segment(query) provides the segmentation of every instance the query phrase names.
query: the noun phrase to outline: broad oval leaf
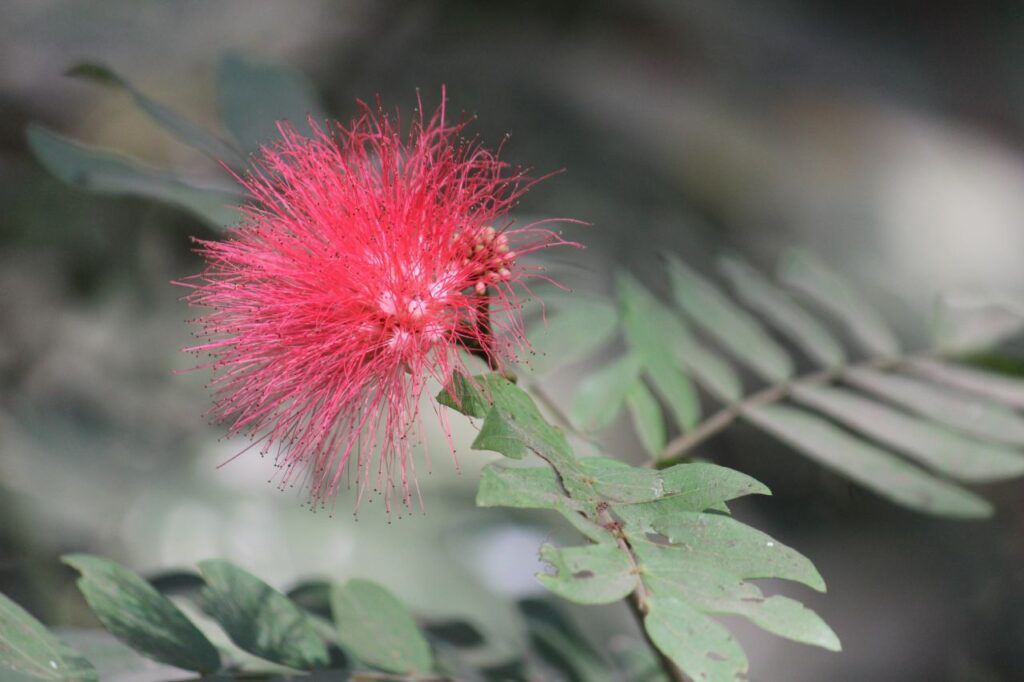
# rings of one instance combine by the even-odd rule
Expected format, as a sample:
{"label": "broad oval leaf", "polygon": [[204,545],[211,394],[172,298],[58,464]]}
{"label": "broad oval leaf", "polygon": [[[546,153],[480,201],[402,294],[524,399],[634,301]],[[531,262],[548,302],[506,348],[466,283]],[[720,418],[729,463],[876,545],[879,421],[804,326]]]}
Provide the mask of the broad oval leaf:
{"label": "broad oval leaf", "polygon": [[970,492],[951,483],[936,478],[894,455],[848,433],[817,416],[800,409],[776,405],[744,409],[744,417],[806,455],[898,504],[924,512],[953,517],[976,518],[990,516],[993,510],[987,501]]}
{"label": "broad oval leaf", "polygon": [[703,682],[741,682],[747,679],[748,662],[742,649],[726,628],[680,599],[666,595],[650,595],[647,600],[647,613],[644,620],[644,627],[654,644],[684,672],[694,679]]}
{"label": "broad oval leaf", "polygon": [[406,674],[430,672],[433,668],[433,658],[428,644],[410,612],[398,599],[382,586],[368,580],[354,579],[342,586],[333,586],[331,593],[332,611],[340,642],[359,659],[372,666],[388,672]]}
{"label": "broad oval leaf", "polygon": [[642,382],[637,381],[629,389],[626,395],[626,403],[635,428],[641,442],[648,453],[655,456],[662,451],[666,443],[666,435],[665,426],[660,406],[655,398]]}
{"label": "broad oval leaf", "polygon": [[794,385],[790,391],[794,399],[827,415],[853,429],[863,433],[950,477],[965,481],[985,482],[1010,478],[1024,474],[1024,453],[994,443],[973,439],[932,422],[923,420],[878,402],[841,388]]}
{"label": "broad oval leaf", "polygon": [[297,669],[309,669],[328,663],[328,652],[307,615],[285,596],[248,572],[224,560],[215,559],[199,562],[198,566],[207,585],[203,590],[200,604],[204,611],[220,623],[225,632],[238,647],[261,658]]}
{"label": "broad oval leaf", "polygon": [[72,186],[88,191],[105,194],[142,196],[178,206],[189,211],[214,227],[221,228],[238,221],[241,216],[237,206],[246,199],[241,192],[228,188],[206,188],[197,186],[166,172],[147,167],[113,152],[84,146],[37,125],[30,125],[27,132],[28,143],[38,160],[57,178]]}
{"label": "broad oval leaf", "polygon": [[82,62],[69,69],[65,75],[93,81],[102,85],[118,88],[128,93],[139,108],[164,129],[184,143],[216,160],[238,167],[243,164],[243,160],[237,149],[230,145],[215,134],[189,120],[179,113],[149,97],[109,67],[100,63]]}
{"label": "broad oval leaf", "polygon": [[574,547],[557,548],[549,544],[542,545],[540,552],[541,559],[551,565],[555,572],[538,574],[537,578],[547,589],[568,600],[583,604],[606,604],[615,602],[625,597],[635,590],[638,584],[638,574],[628,555],[616,544],[606,543]]}
{"label": "broad oval leaf", "polygon": [[92,664],[78,652],[53,635],[39,622],[17,604],[0,593],[0,678],[14,682],[46,681],[51,682],[96,682],[99,678]]}
{"label": "broad oval leaf", "polygon": [[725,257],[719,260],[719,269],[730,282],[738,298],[769,321],[779,330],[784,333],[808,355],[822,365],[828,367],[840,366],[846,362],[846,355],[841,345],[824,326],[797,304],[792,298],[747,264],[735,258]]}
{"label": "broad oval leaf", "polygon": [[629,390],[637,381],[642,364],[640,358],[631,352],[618,358],[609,364],[589,374],[579,385],[574,394],[570,415],[573,423],[583,430],[596,430],[608,426],[621,411]]}
{"label": "broad oval leaf", "polygon": [[325,118],[314,88],[307,78],[296,71],[279,66],[252,62],[235,55],[227,55],[221,60],[217,72],[217,95],[223,122],[245,152],[253,152],[261,146],[279,138],[278,122],[287,121],[303,134],[310,135],[309,118],[322,122]]}
{"label": "broad oval leaf", "polygon": [[1013,445],[1024,445],[1024,418],[1006,406],[954,390],[944,390],[932,384],[914,378],[886,373],[872,369],[852,368],[844,373],[844,379],[854,386],[901,406],[910,411],[935,420],[970,435]]}
{"label": "broad oval leaf", "polygon": [[719,289],[673,256],[669,261],[669,272],[676,304],[697,323],[737,357],[770,382],[780,382],[792,377],[794,367],[789,355],[770,337],[757,320],[735,304]]}
{"label": "broad oval leaf", "polygon": [[157,592],[151,585],[134,573],[106,559],[84,554],[73,554],[62,557],[62,561],[78,570],[81,574],[77,584],[93,612],[108,631],[140,653],[154,660],[188,670],[207,673],[217,670],[220,666],[219,654],[210,642],[186,616],[167,598]]}
{"label": "broad oval leaf", "polygon": [[797,250],[789,250],[780,262],[779,277],[783,282],[807,296],[838,318],[867,351],[886,358],[900,353],[900,345],[896,337],[884,321],[844,279],[809,253]]}

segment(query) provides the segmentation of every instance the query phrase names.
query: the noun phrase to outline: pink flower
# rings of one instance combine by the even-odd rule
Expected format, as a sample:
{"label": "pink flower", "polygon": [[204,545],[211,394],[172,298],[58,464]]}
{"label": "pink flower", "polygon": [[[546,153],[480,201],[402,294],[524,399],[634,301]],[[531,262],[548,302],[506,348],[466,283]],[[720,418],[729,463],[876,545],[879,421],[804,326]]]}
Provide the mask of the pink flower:
{"label": "pink flower", "polygon": [[[403,135],[399,118],[360,103],[361,113],[348,127],[335,123],[307,138],[282,123],[282,142],[263,148],[242,182],[253,200],[241,209],[244,217],[224,241],[197,240],[207,268],[188,282],[190,304],[209,309],[196,320],[203,342],[187,350],[209,354],[215,400],[213,416],[229,423],[229,434],[248,434],[263,454],[274,454],[281,487],[300,483],[321,506],[336,494],[348,463],[356,462],[357,504],[369,489],[382,493],[388,506],[395,490],[410,508],[415,478],[410,443],[421,440],[420,400],[430,378],[445,384],[455,372],[467,374],[460,351],[468,351],[499,369],[526,345],[520,316],[522,280],[541,269],[522,264],[522,255],[565,241],[539,223],[517,228],[506,214],[535,181],[462,135],[466,122],[446,124],[442,92],[442,106],[427,120],[421,114]],[[444,413],[434,406],[447,434]]]}

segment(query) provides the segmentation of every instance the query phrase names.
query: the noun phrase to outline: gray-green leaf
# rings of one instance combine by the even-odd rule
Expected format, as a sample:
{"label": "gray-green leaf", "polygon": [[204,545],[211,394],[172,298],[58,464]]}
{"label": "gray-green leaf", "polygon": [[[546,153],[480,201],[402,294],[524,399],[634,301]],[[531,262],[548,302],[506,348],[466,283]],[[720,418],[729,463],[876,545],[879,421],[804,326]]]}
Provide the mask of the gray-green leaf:
{"label": "gray-green leaf", "polygon": [[237,149],[220,139],[217,135],[187,119],[182,115],[146,95],[105,64],[82,62],[69,69],[66,74],[73,77],[87,79],[104,85],[118,88],[128,93],[139,108],[164,129],[184,143],[218,161],[224,162],[236,167],[242,166],[243,160]]}
{"label": "gray-green leaf", "polygon": [[736,357],[748,365],[766,380],[772,382],[785,381],[793,375],[793,364],[789,356],[767,333],[756,319],[734,303],[718,288],[674,257],[669,259],[669,271],[675,300],[683,311]]}
{"label": "gray-green leaf", "polygon": [[433,658],[428,644],[410,612],[398,599],[382,586],[368,580],[354,579],[342,586],[333,586],[331,593],[332,611],[341,643],[358,658],[369,665],[389,672],[406,674],[431,672],[433,665]]}
{"label": "gray-green leaf", "polygon": [[93,612],[108,631],[142,654],[157,661],[188,670],[209,673],[220,668],[220,658],[215,648],[187,617],[169,600],[136,574],[108,560],[86,554],[73,554],[62,557],[64,562],[80,571],[78,586]]}
{"label": "gray-green leaf", "polygon": [[325,117],[312,84],[300,73],[283,67],[251,62],[234,55],[226,55],[220,63],[217,74],[217,93],[221,116],[225,126],[234,136],[245,152],[253,152],[261,146],[279,138],[278,121],[287,121],[303,134],[310,134],[308,119],[323,121]]}
{"label": "gray-green leaf", "polygon": [[776,405],[745,409],[743,414],[746,418],[803,453],[885,497],[897,503],[923,512],[954,517],[971,518],[986,517],[992,513],[991,505],[984,499],[951,483],[938,479],[894,455],[854,436],[836,427],[820,417],[799,409]]}
{"label": "gray-green leaf", "polygon": [[879,356],[887,357],[899,354],[900,346],[896,337],[878,313],[862,299],[858,293],[840,276],[815,257],[804,251],[790,250],[781,261],[779,268],[779,278],[788,285],[806,295],[838,318],[866,350]]}
{"label": "gray-green leaf", "polygon": [[908,362],[910,371],[930,380],[970,393],[985,399],[1001,403],[1017,409],[1024,409],[1024,382],[1020,378],[952,363],[927,359],[915,359]]}
{"label": "gray-green leaf", "polygon": [[326,664],[328,660],[328,654],[325,646],[307,615],[285,596],[256,577],[227,561],[214,559],[200,562],[198,566],[207,585],[203,590],[201,604],[203,610],[220,623],[225,632],[238,647],[259,657],[297,669],[307,669]]}
{"label": "gray-green leaf", "polygon": [[792,298],[747,264],[735,258],[725,257],[719,261],[719,269],[730,282],[738,298],[763,316],[779,330],[787,335],[808,355],[825,367],[841,366],[846,360],[845,352],[840,344],[825,327],[795,302]]}
{"label": "gray-green leaf", "polygon": [[182,207],[215,227],[221,228],[238,221],[241,216],[237,208],[244,200],[244,194],[229,188],[207,188],[196,186],[169,173],[144,166],[121,155],[105,150],[86,147],[37,125],[29,125],[27,138],[31,149],[40,162],[55,176],[69,185],[88,191],[107,194],[143,196]]}
{"label": "gray-green leaf", "polygon": [[666,443],[666,436],[665,425],[660,407],[656,399],[641,381],[636,381],[628,390],[626,396],[626,403],[635,428],[641,442],[648,453],[655,456],[662,451]]}
{"label": "gray-green leaf", "polygon": [[964,481],[986,482],[1009,478],[1024,474],[1024,453],[993,443],[970,438],[938,424],[923,420],[845,389],[832,387],[794,385],[791,392],[794,399],[825,414],[855,430],[863,432],[883,444],[896,449],[946,475]]}
{"label": "gray-green leaf", "polygon": [[581,382],[575,391],[570,414],[573,423],[583,430],[596,430],[608,426],[621,411],[628,392],[637,381],[641,366],[641,359],[631,352],[618,358],[606,366],[594,371]]}
{"label": "gray-green leaf", "polygon": [[55,682],[95,682],[99,679],[96,670],[82,655],[49,632],[45,627],[17,604],[0,593],[0,678],[14,682],[46,681]]}
{"label": "gray-green leaf", "polygon": [[742,649],[726,628],[678,598],[665,595],[653,595],[648,598],[648,612],[644,621],[644,626],[654,644],[683,671],[692,678],[704,682],[739,682],[746,679],[748,662]]}
{"label": "gray-green leaf", "polygon": [[852,368],[843,374],[846,381],[857,387],[903,407],[910,411],[935,420],[963,432],[977,437],[1014,445],[1024,445],[1024,418],[1006,406],[972,395],[953,390],[943,390],[933,384],[909,377],[863,368]]}
{"label": "gray-green leaf", "polygon": [[638,582],[638,574],[629,557],[618,545],[608,543],[573,547],[557,548],[549,544],[542,545],[540,553],[542,560],[551,564],[556,572],[538,574],[537,578],[547,589],[568,600],[583,604],[609,604],[624,598],[636,589]]}
{"label": "gray-green leaf", "polygon": [[607,343],[618,329],[618,315],[614,306],[605,301],[576,296],[556,298],[559,310],[548,315],[544,321],[536,324],[529,335],[530,344],[537,355],[531,362],[535,369],[542,372],[550,372],[562,366],[581,360]]}

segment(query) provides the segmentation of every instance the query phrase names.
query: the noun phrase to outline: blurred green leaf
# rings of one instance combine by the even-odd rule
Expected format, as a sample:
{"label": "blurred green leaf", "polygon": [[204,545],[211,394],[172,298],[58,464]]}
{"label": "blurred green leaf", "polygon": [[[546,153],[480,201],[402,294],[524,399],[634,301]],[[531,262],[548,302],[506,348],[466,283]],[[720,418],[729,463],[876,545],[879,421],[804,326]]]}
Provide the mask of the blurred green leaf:
{"label": "blurred green leaf", "polygon": [[736,258],[725,257],[719,260],[719,269],[730,282],[739,299],[766,318],[778,329],[789,336],[805,353],[825,367],[835,367],[845,363],[846,356],[842,346],[823,325],[803,309],[787,294],[778,288],[748,264]]}
{"label": "blurred green leaf", "polygon": [[681,669],[691,677],[702,682],[738,682],[746,679],[748,663],[743,650],[725,627],[696,610],[684,601],[668,595],[651,595],[648,600],[648,612],[643,623],[652,641]]}
{"label": "blurred green leaf", "polygon": [[1024,382],[1019,378],[953,363],[921,358],[909,361],[907,365],[910,371],[930,380],[992,401],[1001,403],[1017,409],[1024,409]]}
{"label": "blurred green leaf", "polygon": [[30,148],[42,164],[55,176],[69,185],[88,191],[107,194],[143,196],[182,207],[218,229],[238,221],[241,215],[237,208],[244,200],[242,193],[224,189],[204,188],[193,185],[171,174],[143,166],[127,158],[109,151],[84,146],[56,134],[34,123],[28,127],[27,137]]}
{"label": "blurred green leaf", "polygon": [[836,427],[824,419],[802,410],[784,406],[771,405],[746,409],[743,416],[801,452],[896,503],[924,512],[953,517],[974,518],[990,516],[993,510],[988,502],[974,494],[951,483],[939,479],[887,452]]}
{"label": "blurred green leaf", "polygon": [[743,394],[742,382],[733,367],[719,355],[703,346],[676,311],[665,307],[659,307],[660,313],[657,323],[673,349],[676,358],[699,382],[719,399],[727,403],[739,401]]}
{"label": "blurred green leaf", "polygon": [[426,673],[433,669],[433,658],[428,644],[410,612],[388,591],[375,583],[366,580],[354,579],[342,586],[334,586],[331,596],[332,609],[340,640],[345,647],[361,660],[370,665],[392,673]]}
{"label": "blurred green leaf", "polygon": [[243,650],[270,661],[298,669],[309,669],[326,664],[328,660],[327,649],[307,616],[290,599],[251,574],[224,560],[215,559],[199,562],[198,566],[208,587],[203,590],[200,603],[204,611],[217,621],[235,644]]}
{"label": "blurred green leaf", "polygon": [[893,448],[945,475],[964,481],[986,482],[1009,478],[1024,474],[1024,453],[989,442],[964,436],[943,426],[914,417],[876,401],[865,398],[851,391],[839,387],[809,386],[792,386],[791,393],[796,401],[813,408],[889,447]]}
{"label": "blurred green leaf", "polygon": [[537,355],[531,362],[536,370],[547,372],[583,359],[609,342],[618,329],[618,315],[615,307],[608,302],[576,295],[556,298],[557,310],[532,326],[528,335],[530,343]]}
{"label": "blurred green leaf", "polygon": [[629,353],[614,360],[607,365],[590,373],[575,390],[570,413],[571,420],[582,430],[596,430],[608,426],[621,411],[628,392],[637,381],[641,366],[641,359],[634,354]]}
{"label": "blurred green leaf", "polygon": [[794,369],[791,358],[767,333],[756,319],[735,304],[719,289],[673,256],[669,261],[669,272],[676,303],[698,324],[736,357],[747,364],[769,382],[782,382],[791,377]]}
{"label": "blurred green leaf", "polygon": [[245,163],[237,150],[210,131],[192,122],[173,110],[147,96],[109,67],[100,63],[82,62],[72,67],[66,72],[68,76],[90,80],[99,84],[124,90],[131,96],[137,106],[164,129],[184,143],[216,160],[238,167]]}
{"label": "blurred green leaf", "polygon": [[665,426],[660,406],[655,398],[642,382],[637,381],[628,390],[626,396],[626,403],[636,430],[641,442],[648,453],[655,456],[662,451],[666,443],[666,435]]}
{"label": "blurred green leaf", "polygon": [[98,675],[92,664],[78,652],[53,635],[39,622],[17,604],[0,593],[0,679],[16,682],[28,682],[34,680],[61,682],[94,682],[98,680]]}
{"label": "blurred green leaf", "polygon": [[700,404],[693,385],[677,364],[669,340],[664,337],[661,328],[655,322],[663,316],[664,307],[632,276],[620,272],[617,282],[622,312],[623,330],[627,341],[643,361],[646,375],[659,394],[665,401],[681,428],[685,430],[694,428],[700,416]]}
{"label": "blurred green leaf", "polygon": [[136,574],[106,559],[84,554],[73,554],[62,557],[62,561],[78,570],[82,574],[77,583],[86,600],[100,622],[114,635],[139,652],[155,660],[181,668],[205,673],[217,670],[220,666],[220,658],[215,648],[187,617],[169,600]]}
{"label": "blurred green leaf", "polygon": [[315,89],[308,79],[299,72],[279,66],[252,62],[235,55],[227,55],[220,62],[217,73],[217,91],[222,121],[247,154],[255,151],[261,146],[279,138],[278,121],[287,121],[305,136],[310,134],[309,118],[322,122],[327,118],[321,108]]}
{"label": "blurred green leaf", "polygon": [[546,544],[541,547],[540,554],[542,560],[554,567],[554,573],[540,573],[536,578],[550,591],[573,602],[584,604],[605,604],[612,603],[629,595],[638,586],[638,574],[629,557],[618,545],[611,543],[559,548]]}
{"label": "blurred green leaf", "polygon": [[867,351],[881,357],[896,356],[900,351],[900,344],[885,322],[844,279],[811,254],[803,251],[789,250],[780,262],[779,273],[780,280],[809,297],[840,320]]}

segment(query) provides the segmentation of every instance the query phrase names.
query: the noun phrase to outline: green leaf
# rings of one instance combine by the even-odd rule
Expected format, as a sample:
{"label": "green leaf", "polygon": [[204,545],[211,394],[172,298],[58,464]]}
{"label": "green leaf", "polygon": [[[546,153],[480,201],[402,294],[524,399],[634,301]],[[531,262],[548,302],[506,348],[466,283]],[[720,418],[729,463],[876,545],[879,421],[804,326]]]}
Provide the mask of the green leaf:
{"label": "green leaf", "polygon": [[106,194],[143,196],[181,207],[216,227],[223,227],[238,221],[240,216],[237,206],[245,200],[240,192],[225,189],[205,188],[195,186],[171,174],[143,166],[127,158],[109,151],[86,147],[34,124],[28,127],[27,137],[30,148],[42,164],[59,179],[72,186],[88,191]]}
{"label": "green leaf", "polygon": [[226,55],[220,63],[217,72],[217,92],[221,115],[224,124],[246,152],[253,152],[262,146],[279,138],[278,121],[289,121],[301,134],[310,135],[308,118],[323,122],[325,117],[312,84],[300,73],[283,67],[251,62],[234,55]]}
{"label": "green leaf", "polygon": [[789,356],[765,331],[757,320],[735,304],[715,286],[674,257],[669,259],[669,272],[675,299],[680,308],[719,342],[769,382],[783,382],[793,375],[793,365]]}
{"label": "green leaf", "polygon": [[683,463],[661,470],[633,467],[613,459],[603,458],[587,458],[579,461],[590,480],[594,490],[601,498],[615,504],[636,504],[671,498],[679,511],[702,511],[724,501],[751,494],[770,494],[768,488],[749,476],[727,468],[707,463]]}
{"label": "green leaf", "polygon": [[719,260],[719,269],[730,282],[738,298],[748,306],[758,312],[779,330],[787,335],[809,356],[825,367],[833,367],[845,364],[846,356],[841,344],[812,316],[803,309],[788,295],[743,261],[733,258],[726,257]]}
{"label": "green leaf", "polygon": [[575,459],[564,433],[545,420],[529,395],[505,378],[495,374],[486,374],[469,378],[456,375],[449,387],[437,397],[440,403],[471,416],[485,415],[482,427],[472,446],[474,449],[494,451],[515,459],[521,459],[530,450],[557,466],[570,466]]}
{"label": "green leaf", "polygon": [[794,601],[778,597],[766,598],[756,586],[733,575],[722,564],[708,564],[695,560],[687,550],[678,547],[638,541],[632,544],[642,571],[644,581],[654,595],[672,597],[690,604],[706,613],[742,615],[761,627],[779,636],[832,650],[839,650],[839,642],[833,631],[813,612]]}
{"label": "green leaf", "polygon": [[908,367],[913,373],[930,380],[996,402],[1018,409],[1024,409],[1024,382],[1019,378],[937,360],[923,359],[913,359],[908,362]]}
{"label": "green leaf", "polygon": [[718,355],[702,346],[678,313],[667,308],[662,308],[658,323],[674,350],[676,359],[706,388],[722,401],[727,403],[738,402],[744,393],[742,383],[732,366]]}
{"label": "green leaf", "polygon": [[99,679],[96,670],[82,655],[49,632],[45,627],[17,604],[0,593],[0,678],[14,682],[28,682],[34,680],[61,682],[95,682]]}
{"label": "green leaf", "polygon": [[1005,406],[967,394],[938,389],[935,385],[905,376],[900,376],[869,369],[852,368],[843,374],[847,382],[913,412],[945,424],[966,434],[1014,445],[1024,445],[1024,418]]}
{"label": "green leaf", "polygon": [[85,554],[73,554],[62,557],[62,561],[78,570],[81,574],[77,584],[93,612],[108,631],[142,654],[154,660],[188,670],[208,673],[220,668],[220,658],[215,648],[187,617],[169,600],[136,574],[108,560]]}
{"label": "green leaf", "polygon": [[779,278],[788,285],[806,295],[838,318],[867,351],[882,357],[896,356],[900,351],[899,342],[882,318],[866,303],[844,279],[807,252],[791,250],[783,258],[780,264]]}
{"label": "green leaf", "polygon": [[476,501],[477,506],[486,507],[504,506],[502,507],[540,509],[558,509],[575,506],[573,500],[566,495],[554,470],[548,467],[512,467],[497,463],[490,463],[482,471]]}
{"label": "green leaf", "polygon": [[201,604],[203,610],[217,621],[235,644],[243,650],[270,661],[298,669],[308,669],[328,663],[328,654],[325,646],[308,617],[291,600],[256,577],[227,561],[215,559],[199,562],[198,566],[208,587],[203,589]]}
{"label": "green leaf", "polygon": [[685,430],[695,427],[700,415],[700,404],[696,393],[690,381],[673,360],[674,354],[671,347],[662,334],[658,325],[651,323],[664,317],[664,308],[642,285],[629,275],[620,272],[618,279],[618,289],[622,310],[623,331],[628,343],[643,361],[646,375],[672,412],[679,425]]}
{"label": "green leaf", "polygon": [[237,167],[243,164],[243,160],[236,149],[205,128],[194,123],[173,110],[147,96],[105,64],[82,62],[72,67],[66,72],[68,76],[85,79],[110,87],[121,89],[129,94],[137,106],[159,125],[182,142],[214,159]]}
{"label": "green leaf", "polygon": [[641,366],[641,359],[634,354],[630,353],[618,358],[604,367],[592,372],[580,383],[575,392],[570,413],[573,423],[583,430],[596,430],[608,426],[620,412],[631,386],[637,382]]}
{"label": "green leaf", "polygon": [[642,504],[615,506],[615,511],[624,520],[626,533],[633,539],[642,541],[646,533],[657,533],[663,535],[686,555],[686,560],[709,565],[743,579],[776,578],[799,582],[819,591],[825,592],[825,582],[812,562],[795,550],[767,535],[726,515],[694,512],[679,509],[668,500]]}
{"label": "green leaf", "polygon": [[332,611],[341,643],[359,659],[372,666],[388,672],[405,674],[430,672],[433,667],[433,658],[428,644],[408,609],[390,592],[374,582],[354,578],[343,586],[333,586],[331,596]]}
{"label": "green leaf", "polygon": [[660,406],[655,398],[642,382],[637,381],[629,389],[626,395],[626,403],[638,435],[647,452],[655,456],[662,451],[666,443],[666,434]]}
{"label": "green leaf", "polygon": [[746,418],[801,452],[896,503],[924,512],[953,517],[976,518],[990,516],[993,510],[987,501],[962,488],[932,476],[892,454],[855,437],[814,415],[799,409],[775,405],[746,409],[743,414]]}
{"label": "green leaf", "polygon": [[970,438],[937,424],[923,420],[841,388],[794,385],[791,392],[795,400],[819,411],[846,425],[871,437],[948,476],[965,481],[985,482],[1009,478],[1024,474],[1024,453],[991,443]]}
{"label": "green leaf", "polygon": [[530,361],[536,371],[548,372],[583,359],[609,342],[618,329],[618,313],[614,306],[605,301],[585,298],[581,296],[557,297],[558,312],[548,315],[529,332],[530,344],[538,357]]}
{"label": "green leaf", "polygon": [[555,574],[538,574],[537,578],[547,589],[568,600],[583,604],[606,604],[615,602],[629,595],[638,586],[638,574],[629,557],[618,545],[609,543],[573,547],[557,548],[549,544],[542,545],[540,552],[541,559],[554,567]]}
{"label": "green leaf", "polygon": [[656,646],[684,672],[694,679],[703,682],[739,682],[747,679],[748,662],[742,649],[725,627],[701,613],[682,600],[668,595],[651,595],[648,599],[648,612],[644,621],[645,629]]}

